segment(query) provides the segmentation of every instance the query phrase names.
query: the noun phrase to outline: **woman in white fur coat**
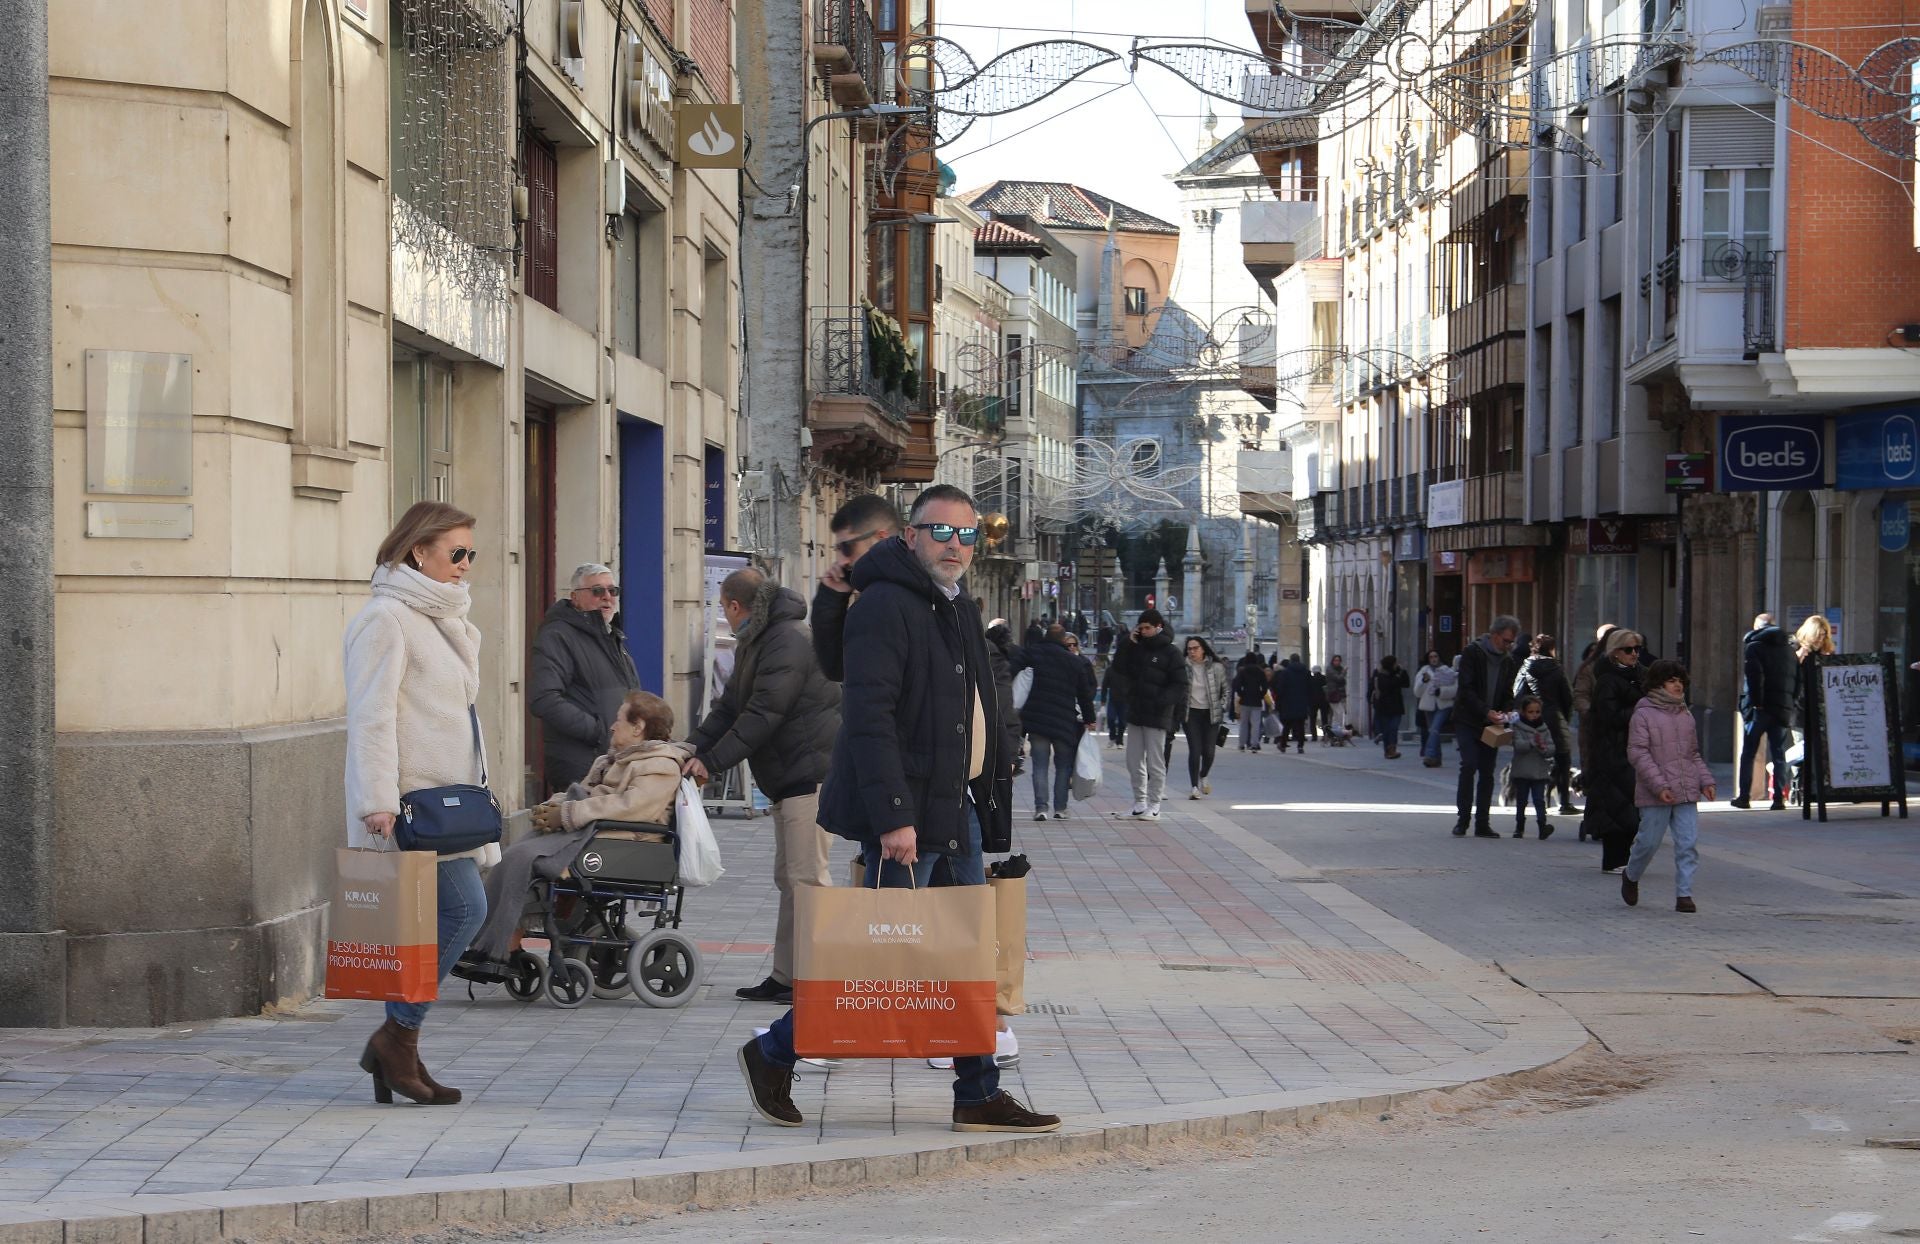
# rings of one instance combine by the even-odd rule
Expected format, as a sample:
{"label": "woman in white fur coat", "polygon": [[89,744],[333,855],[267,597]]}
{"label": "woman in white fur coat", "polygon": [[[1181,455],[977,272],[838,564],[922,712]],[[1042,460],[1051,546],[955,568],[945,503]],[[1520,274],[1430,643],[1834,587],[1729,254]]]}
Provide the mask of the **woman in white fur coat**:
{"label": "woman in white fur coat", "polygon": [[[349,847],[389,848],[402,794],[419,789],[482,781],[477,729],[469,712],[478,695],[480,633],[467,619],[471,600],[465,580],[475,559],[472,516],[441,502],[419,502],[407,510],[378,550],[370,600],[349,623],[344,640],[348,706],[346,781]],[[367,1043],[360,1064],[373,1075],[376,1102],[390,1102],[392,1091],[425,1105],[460,1102],[460,1091],[438,1084],[419,1061],[418,1036],[430,1003],[388,1003],[385,1022]],[[487,914],[480,869],[499,858],[497,846],[438,858],[438,949],[441,980],[472,940]]]}

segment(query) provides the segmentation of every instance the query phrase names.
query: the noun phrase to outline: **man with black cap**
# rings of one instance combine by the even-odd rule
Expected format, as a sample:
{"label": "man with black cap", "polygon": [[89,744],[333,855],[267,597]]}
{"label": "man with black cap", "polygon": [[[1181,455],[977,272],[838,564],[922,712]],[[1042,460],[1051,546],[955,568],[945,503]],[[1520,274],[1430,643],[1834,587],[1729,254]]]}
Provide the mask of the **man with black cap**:
{"label": "man with black cap", "polygon": [[1134,799],[1132,816],[1158,819],[1166,779],[1166,743],[1177,713],[1184,711],[1187,695],[1188,663],[1174,645],[1162,614],[1150,607],[1141,613],[1130,643],[1116,658],[1128,689],[1126,755]]}

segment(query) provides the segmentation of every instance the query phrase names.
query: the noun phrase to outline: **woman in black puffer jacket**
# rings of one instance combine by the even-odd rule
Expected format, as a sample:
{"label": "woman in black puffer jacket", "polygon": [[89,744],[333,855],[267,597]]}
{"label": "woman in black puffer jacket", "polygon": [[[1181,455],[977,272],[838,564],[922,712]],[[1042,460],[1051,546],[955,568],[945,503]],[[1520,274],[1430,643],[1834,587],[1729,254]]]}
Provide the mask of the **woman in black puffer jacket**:
{"label": "woman in black puffer jacket", "polygon": [[1065,647],[1065,628],[1055,623],[1040,641],[1022,648],[1022,664],[1033,673],[1031,690],[1018,712],[1031,744],[1033,785],[1036,807],[1034,820],[1046,820],[1050,802],[1055,818],[1066,817],[1075,760],[1083,731],[1095,723],[1094,682],[1092,667]]}
{"label": "woman in black puffer jacket", "polygon": [[1640,822],[1634,802],[1634,772],[1627,754],[1628,731],[1635,708],[1643,696],[1640,635],[1622,628],[1607,636],[1603,657],[1595,664],[1591,715],[1591,756],[1583,765],[1587,801],[1580,831],[1581,839],[1598,838],[1603,844],[1601,869],[1612,873],[1625,865]]}

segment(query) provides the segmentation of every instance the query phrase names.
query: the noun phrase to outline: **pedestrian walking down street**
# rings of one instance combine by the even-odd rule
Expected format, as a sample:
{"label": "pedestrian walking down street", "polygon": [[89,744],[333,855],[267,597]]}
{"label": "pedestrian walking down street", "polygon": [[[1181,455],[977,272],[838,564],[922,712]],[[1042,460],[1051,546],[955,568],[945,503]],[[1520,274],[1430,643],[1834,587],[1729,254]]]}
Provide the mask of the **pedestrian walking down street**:
{"label": "pedestrian walking down street", "polygon": [[[893,887],[986,884],[983,852],[1011,849],[1010,808],[996,797],[996,784],[1012,780],[989,650],[980,613],[962,583],[980,533],[977,508],[966,492],[937,484],[918,494],[906,530],[877,544],[851,568],[850,586],[861,595],[845,617],[842,719],[821,801],[821,822],[829,831],[861,843],[869,884]],[[1058,1129],[1059,1118],[1032,1112],[1002,1090],[993,1056],[956,1057],[952,1125],[956,1131],[1042,1132]],[[778,1126],[799,1127],[806,1121],[793,1101],[794,1029],[791,1009],[739,1049],[737,1057],[755,1113]]]}
{"label": "pedestrian walking down street", "polygon": [[1429,650],[1425,655],[1425,659],[1413,675],[1412,692],[1415,704],[1415,718],[1416,732],[1423,745],[1429,729],[1435,705],[1435,697],[1432,682],[1434,675],[1445,667],[1437,651]]}
{"label": "pedestrian walking down street", "polygon": [[1557,640],[1550,634],[1540,634],[1533,637],[1530,655],[1521,663],[1512,692],[1516,698],[1531,695],[1542,701],[1544,719],[1551,733],[1554,746],[1553,767],[1550,791],[1558,791],[1559,813],[1573,816],[1578,810],[1572,804],[1571,793],[1573,689],[1557,658]]}
{"label": "pedestrian walking down street", "polygon": [[1311,666],[1309,677],[1311,692],[1311,709],[1308,725],[1308,735],[1320,742],[1331,738],[1331,705],[1327,698],[1327,676],[1319,665]]}
{"label": "pedestrian walking down street", "polygon": [[1107,727],[1110,743],[1117,749],[1125,744],[1128,715],[1127,679],[1124,668],[1132,642],[1131,633],[1123,631],[1118,636],[1101,685],[1104,698]]}
{"label": "pedestrian walking down street", "polygon": [[1129,731],[1126,746],[1126,759],[1134,800],[1131,815],[1157,819],[1164,794],[1167,738],[1186,703],[1188,679],[1187,663],[1174,646],[1163,616],[1155,608],[1142,611],[1123,659],[1122,673],[1128,690]]}
{"label": "pedestrian walking down street", "polygon": [[1601,870],[1616,873],[1626,864],[1641,820],[1633,796],[1633,766],[1627,751],[1629,730],[1634,712],[1642,697],[1644,672],[1638,667],[1643,647],[1639,633],[1617,628],[1608,635],[1594,673],[1590,732],[1590,757],[1584,761],[1586,800],[1581,833],[1583,839],[1594,838],[1602,842]]}
{"label": "pedestrian walking down street", "polygon": [[1730,806],[1744,810],[1751,806],[1753,771],[1763,741],[1774,776],[1771,810],[1784,810],[1789,779],[1786,760],[1791,725],[1799,695],[1799,666],[1786,633],[1775,624],[1771,614],[1756,615],[1752,629],[1743,637],[1743,681],[1740,705],[1743,722],[1742,744],[1735,776],[1736,794]]}
{"label": "pedestrian walking down street", "polygon": [[[388,848],[404,793],[445,786],[478,783],[485,769],[474,706],[479,692],[480,632],[467,620],[471,602],[465,579],[474,563],[473,517],[445,503],[423,501],[410,506],[380,545],[371,582],[372,596],[348,624],[344,643],[347,725],[345,780],[349,848]],[[394,1092],[420,1104],[445,1105],[461,1101],[460,1091],[437,1083],[419,1058],[419,1034],[431,1003],[386,1003],[386,1020],[367,1043],[359,1064],[372,1075],[375,1100],[386,1104]],[[479,870],[500,860],[498,845],[437,858],[438,978],[443,980],[483,924],[487,907]]]}
{"label": "pedestrian walking down street", "polygon": [[1459,755],[1459,774],[1456,792],[1457,819],[1451,833],[1464,837],[1470,826],[1477,837],[1499,837],[1489,822],[1499,751],[1482,739],[1488,725],[1505,725],[1519,662],[1513,652],[1521,628],[1518,619],[1503,614],[1493,619],[1487,633],[1466,646],[1461,655],[1452,721]]}
{"label": "pedestrian walking down street", "polygon": [[1095,725],[1094,682],[1090,666],[1067,648],[1068,632],[1056,622],[1038,642],[1017,651],[1010,663],[1015,673],[1024,668],[1033,671],[1032,687],[1019,713],[1031,747],[1031,767],[1036,821],[1046,821],[1050,807],[1055,818],[1067,818],[1071,783],[1082,734]]}
{"label": "pedestrian walking down street", "polygon": [[[1459,656],[1451,662],[1432,669],[1429,684],[1433,701],[1427,728],[1422,740],[1422,762],[1424,767],[1435,768],[1442,766],[1442,741],[1449,729],[1457,694]],[[1439,655],[1432,652],[1431,657],[1437,661]]]}
{"label": "pedestrian walking down street", "polygon": [[1230,719],[1231,687],[1226,667],[1205,639],[1191,635],[1184,644],[1188,668],[1188,690],[1183,717],[1190,783],[1190,799],[1197,800],[1211,793],[1210,774],[1222,725]]}
{"label": "pedestrian walking down street", "polygon": [[1349,733],[1349,725],[1347,712],[1348,690],[1348,674],[1341,655],[1336,654],[1331,657],[1326,673],[1326,696],[1329,706],[1329,725],[1330,741],[1337,746],[1345,746]]}
{"label": "pedestrian walking down street", "polygon": [[1700,753],[1696,727],[1687,703],[1688,673],[1678,661],[1655,661],[1646,673],[1646,693],[1633,712],[1628,735],[1628,753],[1634,774],[1634,803],[1640,810],[1640,825],[1622,875],[1622,899],[1630,906],[1638,904],[1640,880],[1668,832],[1673,837],[1676,878],[1676,911],[1696,913],[1692,887],[1698,860],[1698,803],[1717,798],[1714,779]]}
{"label": "pedestrian walking down street", "polygon": [[1833,655],[1836,650],[1830,623],[1819,613],[1808,617],[1796,631],[1793,638],[1793,644],[1798,660],[1797,700],[1795,718],[1796,726],[1804,733],[1808,723],[1811,698],[1819,692],[1815,657]]}
{"label": "pedestrian walking down street", "polygon": [[1279,753],[1285,754],[1289,740],[1294,743],[1298,753],[1304,753],[1306,722],[1312,711],[1312,688],[1310,674],[1298,653],[1291,655],[1277,667],[1273,680],[1273,695],[1276,715],[1281,719],[1282,731],[1277,741]]}
{"label": "pedestrian walking down street", "polygon": [[1371,676],[1369,692],[1370,708],[1386,759],[1399,759],[1399,736],[1405,713],[1405,695],[1411,683],[1406,671],[1400,667],[1396,656],[1387,653]]}
{"label": "pedestrian walking down street", "polygon": [[1514,755],[1511,764],[1511,778],[1515,794],[1516,822],[1512,837],[1523,838],[1529,799],[1536,809],[1538,838],[1545,841],[1553,832],[1553,827],[1547,819],[1547,795],[1554,768],[1555,740],[1545,716],[1544,705],[1537,695],[1525,695],[1518,700],[1517,714],[1511,725]]}
{"label": "pedestrian walking down street", "polygon": [[1263,737],[1263,718],[1270,688],[1266,665],[1257,653],[1249,652],[1240,659],[1233,678],[1232,689],[1240,726],[1239,751],[1257,753],[1261,748]]}
{"label": "pedestrian walking down street", "polygon": [[564,791],[583,777],[608,742],[610,728],[626,695],[641,686],[620,625],[619,589],[612,572],[605,564],[585,563],[573,571],[570,594],[550,607],[535,638],[529,673],[529,706],[542,725],[543,779],[547,794]]}
{"label": "pedestrian walking down street", "polygon": [[687,738],[695,754],[685,763],[685,773],[699,784],[744,762],[771,805],[774,840],[773,878],[779,897],[771,974],[758,984],[736,990],[736,996],[751,1002],[791,1002],[794,964],[794,890],[799,886],[831,886],[828,838],[818,825],[818,791],[829,767],[831,741],[839,727],[840,690],[820,668],[806,623],[806,603],[797,593],[770,580],[758,569],[746,568],[729,573],[720,586],[721,608],[735,638],[735,667],[720,698]]}

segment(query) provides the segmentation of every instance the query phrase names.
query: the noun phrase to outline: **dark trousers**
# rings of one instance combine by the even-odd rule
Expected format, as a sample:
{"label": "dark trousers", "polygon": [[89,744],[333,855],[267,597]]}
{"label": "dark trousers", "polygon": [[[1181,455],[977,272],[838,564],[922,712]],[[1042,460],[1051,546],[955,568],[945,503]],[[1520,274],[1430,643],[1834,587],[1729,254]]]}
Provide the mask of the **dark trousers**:
{"label": "dark trousers", "polygon": [[1455,732],[1460,762],[1456,799],[1458,821],[1465,822],[1472,820],[1476,826],[1489,825],[1499,751],[1483,742],[1481,736],[1485,723],[1462,724]]}
{"label": "dark trousers", "polygon": [[1397,755],[1403,716],[1396,714],[1391,716],[1382,715],[1377,718],[1379,732],[1384,751],[1388,756]]}
{"label": "dark trousers", "polygon": [[1549,779],[1532,779],[1514,778],[1513,783],[1516,799],[1516,829],[1524,828],[1528,801],[1532,802],[1535,808],[1539,826],[1545,827],[1547,815],[1547,798]]}
{"label": "dark trousers", "polygon": [[1215,759],[1217,730],[1208,710],[1188,708],[1184,728],[1188,751],[1188,766],[1191,786],[1197,787],[1209,774]]}
{"label": "dark trousers", "polygon": [[1760,741],[1764,738],[1774,770],[1776,785],[1783,799],[1789,780],[1785,755],[1790,743],[1786,723],[1779,717],[1762,709],[1754,709],[1745,721],[1738,772],[1736,778],[1739,797],[1743,800],[1751,800],[1753,780],[1753,763],[1758,753]]}
{"label": "dark trousers", "polygon": [[1278,740],[1281,751],[1285,751],[1290,740],[1303,751],[1306,734],[1306,718],[1289,718],[1282,721],[1282,732]]}
{"label": "dark trousers", "polygon": [[1330,737],[1332,730],[1332,707],[1330,703],[1323,703],[1316,706],[1313,710],[1313,717],[1320,735]]}
{"label": "dark trousers", "polygon": [[1547,719],[1555,748],[1551,777],[1549,781],[1549,790],[1558,792],[1560,807],[1571,806],[1572,732],[1567,720],[1556,714],[1549,714]]}
{"label": "dark trousers", "polygon": [[1123,743],[1126,729],[1126,708],[1124,700],[1109,698],[1107,706],[1107,720],[1110,739],[1116,746]]}

